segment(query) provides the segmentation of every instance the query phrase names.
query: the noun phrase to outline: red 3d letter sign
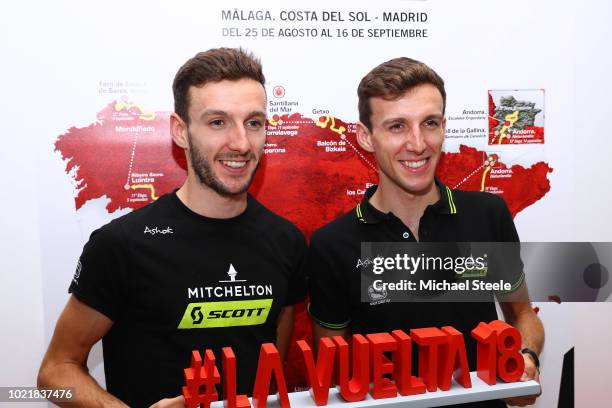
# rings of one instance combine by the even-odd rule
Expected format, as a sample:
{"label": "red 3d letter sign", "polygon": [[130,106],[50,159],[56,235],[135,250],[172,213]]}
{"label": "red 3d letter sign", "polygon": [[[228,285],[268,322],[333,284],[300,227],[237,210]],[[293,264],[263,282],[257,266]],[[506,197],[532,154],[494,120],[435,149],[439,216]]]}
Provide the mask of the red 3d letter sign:
{"label": "red 3d letter sign", "polygon": [[520,352],[521,344],[521,339],[520,334],[517,329],[501,321],[497,320],[487,324],[481,323],[472,331],[471,335],[477,342],[477,373],[479,377],[489,385],[495,385],[497,376],[505,382],[514,382],[519,380],[524,370],[524,360]]}
{"label": "red 3d letter sign", "polygon": [[[327,405],[334,368],[336,374],[335,383],[342,398],[348,402],[363,401],[368,393],[376,399],[413,395],[440,390],[445,391],[450,389],[452,379],[465,388],[472,387],[463,334],[450,326],[439,328],[410,329],[409,335],[400,329],[389,333],[376,333],[365,336],[353,334],[351,347],[341,336],[320,339],[316,361],[312,349],[306,341],[301,340],[296,343],[301,351],[313,401],[318,406]],[[488,324],[481,323],[470,333],[477,342],[477,375],[488,384],[495,385],[497,377],[506,382],[519,381],[524,369],[524,361],[520,353],[521,339],[518,330],[504,322],[496,320]],[[183,389],[186,407],[209,407],[211,402],[219,400],[216,387],[221,381],[213,352],[206,349],[203,363],[199,352],[193,351],[191,367],[184,370],[186,385]],[[278,388],[277,397],[281,407],[290,407],[289,399],[279,354],[273,344],[265,343],[261,348],[252,399],[253,406],[265,408],[273,375]],[[223,395],[225,408],[239,408],[250,407],[251,403],[246,395],[236,395],[236,358],[231,348],[225,347],[222,351]],[[418,377],[412,375],[412,342],[418,347],[419,370]]]}

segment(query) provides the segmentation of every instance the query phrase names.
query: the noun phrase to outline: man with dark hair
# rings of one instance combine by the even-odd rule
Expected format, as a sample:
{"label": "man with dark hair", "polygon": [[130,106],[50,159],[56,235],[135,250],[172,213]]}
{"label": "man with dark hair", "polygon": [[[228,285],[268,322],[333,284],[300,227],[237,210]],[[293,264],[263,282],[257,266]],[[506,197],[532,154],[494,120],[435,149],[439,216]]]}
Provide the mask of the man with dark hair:
{"label": "man with dark hair", "polygon": [[[40,369],[38,381],[40,387],[75,387],[75,402],[80,406],[182,406],[181,387],[184,382],[183,369],[189,366],[192,350],[212,349],[220,361],[222,347],[231,346],[239,365],[237,388],[240,393],[252,393],[260,344],[275,341],[282,357],[287,349],[293,321],[293,305],[305,297],[305,285],[302,263],[306,250],[305,238],[293,224],[269,211],[246,192],[262,157],[265,140],[266,96],[261,65],[252,55],[238,49],[213,49],[196,55],[181,67],[174,80],[175,111],[170,118],[172,140],[185,151],[188,166],[187,179],[179,189],[138,210],[115,220],[93,232],[80,257],[78,269],[69,290],[72,294],[58,321],[54,334]],[[102,338],[107,392],[88,374],[86,363],[90,349]]]}
{"label": "man with dark hair", "polygon": [[[315,347],[320,338],[337,335],[348,336],[351,332],[360,334],[452,325],[465,335],[470,370],[475,370],[476,344],[469,334],[481,321],[489,322],[498,318],[494,302],[451,303],[415,302],[405,303],[380,301],[386,294],[377,292],[370,303],[361,301],[360,266],[369,261],[361,258],[361,242],[518,242],[518,236],[510,213],[503,199],[492,194],[454,190],[442,184],[435,176],[444,140],[446,121],[444,116],[446,97],[443,79],[425,64],[408,58],[397,58],[379,65],[363,78],[358,88],[360,122],[357,126],[357,140],[362,148],[374,154],[378,166],[379,184],[368,189],[357,207],[312,234],[309,259],[310,313],[312,319]],[[537,357],[543,346],[544,334],[542,325],[528,302],[522,269],[513,273],[512,298],[497,293],[506,320],[520,331],[525,369],[522,380],[539,378]],[[536,396],[509,399],[506,403],[522,405],[534,403]],[[468,405],[472,407],[504,407],[502,401],[488,401]]]}

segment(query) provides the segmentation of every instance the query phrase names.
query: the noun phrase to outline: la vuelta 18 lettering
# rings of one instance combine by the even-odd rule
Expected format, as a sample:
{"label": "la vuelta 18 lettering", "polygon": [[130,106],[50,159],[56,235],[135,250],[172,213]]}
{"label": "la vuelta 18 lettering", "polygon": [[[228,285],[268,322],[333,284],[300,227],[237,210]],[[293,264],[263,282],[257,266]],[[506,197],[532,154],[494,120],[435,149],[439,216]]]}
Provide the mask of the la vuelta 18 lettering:
{"label": "la vuelta 18 lettering", "polygon": [[[311,387],[310,394],[317,406],[327,405],[332,375],[336,371],[336,382],[342,398],[348,402],[363,401],[368,393],[375,399],[421,394],[438,390],[449,391],[452,378],[465,389],[472,387],[463,334],[451,326],[411,329],[409,334],[399,329],[389,333],[375,333],[364,336],[357,334],[352,335],[352,351],[349,352],[349,344],[340,336],[320,339],[316,362],[311,348],[305,340],[299,340],[297,344],[302,354],[305,373]],[[506,382],[517,382],[524,372],[524,359],[520,353],[521,337],[517,329],[502,321],[496,320],[489,323],[480,323],[470,334],[477,342],[477,376],[490,385],[494,385],[498,377]],[[210,403],[218,399],[215,387],[221,380],[213,351],[206,349],[204,363],[198,351],[192,351],[192,365],[185,370],[186,386],[182,388],[186,407],[209,407]],[[278,400],[281,407],[290,407],[280,356],[273,344],[267,343],[261,346],[255,383],[252,396],[253,406],[264,406],[273,375],[278,388]],[[223,397],[228,408],[251,406],[247,395],[236,395],[236,358],[230,346],[222,349]],[[417,346],[420,360],[418,376],[412,376],[412,342]]]}

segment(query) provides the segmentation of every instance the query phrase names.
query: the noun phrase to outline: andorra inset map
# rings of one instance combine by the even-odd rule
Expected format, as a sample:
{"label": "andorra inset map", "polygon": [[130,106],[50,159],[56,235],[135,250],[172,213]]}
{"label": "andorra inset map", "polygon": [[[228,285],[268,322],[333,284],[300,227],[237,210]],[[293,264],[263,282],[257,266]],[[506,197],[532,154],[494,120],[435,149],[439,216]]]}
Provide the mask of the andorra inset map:
{"label": "andorra inset map", "polygon": [[544,144],[544,89],[535,89],[533,90],[490,90],[488,95],[489,115],[489,145],[508,144]]}

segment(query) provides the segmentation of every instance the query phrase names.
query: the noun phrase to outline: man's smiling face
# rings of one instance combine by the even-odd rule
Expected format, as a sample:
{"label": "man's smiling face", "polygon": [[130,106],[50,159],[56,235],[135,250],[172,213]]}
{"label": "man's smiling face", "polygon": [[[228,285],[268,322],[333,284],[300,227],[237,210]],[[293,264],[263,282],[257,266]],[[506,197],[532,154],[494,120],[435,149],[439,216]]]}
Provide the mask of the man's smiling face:
{"label": "man's smiling face", "polygon": [[441,155],[446,123],[443,112],[443,98],[438,89],[432,84],[422,84],[408,90],[397,98],[390,100],[374,97],[370,99],[371,113],[371,130],[366,129],[372,150],[377,160],[381,185],[393,184],[410,194],[417,195],[426,193],[433,185],[435,172]]}
{"label": "man's smiling face", "polygon": [[208,83],[200,87],[190,87],[189,97],[188,155],[192,168],[200,182],[222,195],[235,195],[244,193],[248,188],[261,158],[265,142],[266,100],[265,90],[259,82],[249,79],[243,79],[235,81],[226,80]]}

